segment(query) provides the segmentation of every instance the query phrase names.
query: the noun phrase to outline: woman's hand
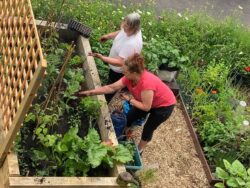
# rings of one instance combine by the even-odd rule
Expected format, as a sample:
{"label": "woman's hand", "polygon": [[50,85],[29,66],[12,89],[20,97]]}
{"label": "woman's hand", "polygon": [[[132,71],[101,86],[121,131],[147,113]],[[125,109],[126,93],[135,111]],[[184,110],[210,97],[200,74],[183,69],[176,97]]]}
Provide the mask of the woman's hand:
{"label": "woman's hand", "polygon": [[89,52],[88,55],[88,56],[92,56],[98,58],[102,60],[103,56],[102,54],[98,53]]}
{"label": "woman's hand", "polygon": [[85,97],[93,95],[92,94],[92,92],[88,90],[89,91],[80,91],[75,93],[75,96],[80,97]]}
{"label": "woman's hand", "polygon": [[99,40],[101,42],[105,42],[110,39],[109,38],[107,35],[103,35]]}
{"label": "woman's hand", "polygon": [[120,95],[122,98],[123,99],[128,101],[132,98],[130,96],[125,94],[126,93],[120,93]]}

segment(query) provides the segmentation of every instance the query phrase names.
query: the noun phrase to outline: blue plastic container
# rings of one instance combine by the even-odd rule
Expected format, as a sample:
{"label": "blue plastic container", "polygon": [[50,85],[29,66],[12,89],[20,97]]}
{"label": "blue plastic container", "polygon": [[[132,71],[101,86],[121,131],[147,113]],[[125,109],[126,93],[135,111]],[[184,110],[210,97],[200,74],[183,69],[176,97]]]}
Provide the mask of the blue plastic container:
{"label": "blue plastic container", "polygon": [[[138,147],[137,146],[135,143],[136,142],[131,142],[131,144],[135,145],[135,149],[133,158],[134,160],[133,162],[127,163],[125,164],[125,168],[128,170],[135,170],[133,171],[141,170],[143,167],[142,159],[141,158]],[[122,144],[126,143],[123,141],[118,142],[121,144]]]}

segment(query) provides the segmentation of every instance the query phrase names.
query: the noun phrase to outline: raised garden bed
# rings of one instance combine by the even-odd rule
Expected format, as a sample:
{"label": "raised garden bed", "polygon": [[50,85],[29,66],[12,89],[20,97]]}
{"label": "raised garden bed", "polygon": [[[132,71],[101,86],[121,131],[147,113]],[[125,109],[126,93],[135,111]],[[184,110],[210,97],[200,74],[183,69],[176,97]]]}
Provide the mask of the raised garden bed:
{"label": "raised garden bed", "polygon": [[[21,176],[20,173],[17,157],[15,153],[11,152],[7,157],[1,170],[1,178],[2,187],[119,187],[116,181],[118,174],[125,171],[124,165],[115,165],[115,167],[111,169],[100,177],[37,177]],[[85,80],[85,88],[94,88],[100,85],[100,81],[93,57],[86,56],[91,49],[88,39],[66,30],[67,25],[60,25],[59,30],[60,37],[64,38],[67,41],[76,41],[77,47],[77,51],[78,55],[87,59],[83,65]],[[109,113],[105,100],[104,96],[98,94],[95,98],[102,103],[99,116],[97,120],[100,136],[102,140],[106,140],[110,139],[114,145],[118,144],[113,127],[111,121]],[[39,27],[42,27],[46,25],[46,22],[37,21],[40,23]]]}
{"label": "raised garden bed", "polygon": [[181,107],[185,121],[186,121],[190,134],[192,138],[192,140],[195,146],[196,151],[198,154],[198,156],[200,159],[204,170],[209,183],[212,186],[216,183],[220,181],[213,176],[210,168],[205,157],[203,150],[201,146],[198,138],[193,126],[190,118],[188,112],[181,94],[178,96],[180,101]]}

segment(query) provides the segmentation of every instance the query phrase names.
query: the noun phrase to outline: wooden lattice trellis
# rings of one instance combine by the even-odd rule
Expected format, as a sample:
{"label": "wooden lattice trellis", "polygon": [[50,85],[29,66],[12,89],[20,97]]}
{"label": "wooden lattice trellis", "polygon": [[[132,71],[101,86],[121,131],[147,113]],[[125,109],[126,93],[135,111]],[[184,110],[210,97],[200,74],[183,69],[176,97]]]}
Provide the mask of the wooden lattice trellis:
{"label": "wooden lattice trellis", "polygon": [[17,133],[32,101],[45,73],[46,62],[43,58],[42,52],[31,5],[30,0],[0,0],[0,139],[1,143],[0,150],[0,164],[1,166]]}

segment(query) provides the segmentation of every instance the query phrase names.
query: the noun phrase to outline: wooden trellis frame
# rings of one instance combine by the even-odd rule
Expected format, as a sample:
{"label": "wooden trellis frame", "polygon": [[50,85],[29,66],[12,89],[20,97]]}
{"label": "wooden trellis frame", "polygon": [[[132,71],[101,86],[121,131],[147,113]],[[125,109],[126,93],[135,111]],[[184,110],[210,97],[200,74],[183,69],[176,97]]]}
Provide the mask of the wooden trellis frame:
{"label": "wooden trellis frame", "polygon": [[40,43],[37,31],[30,0],[0,0],[0,139],[1,143],[0,150],[0,167],[3,163],[28,110],[44,75],[47,64],[43,57]]}

